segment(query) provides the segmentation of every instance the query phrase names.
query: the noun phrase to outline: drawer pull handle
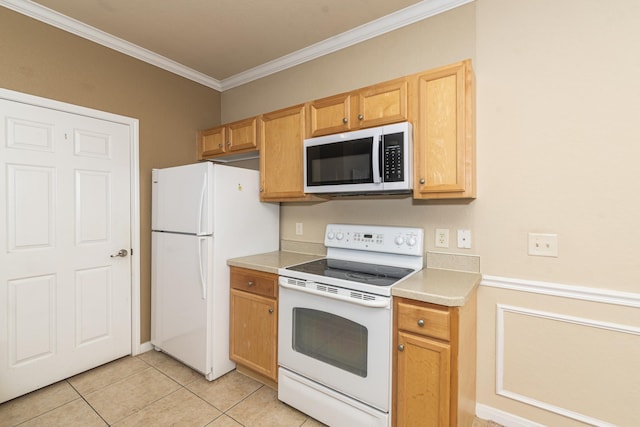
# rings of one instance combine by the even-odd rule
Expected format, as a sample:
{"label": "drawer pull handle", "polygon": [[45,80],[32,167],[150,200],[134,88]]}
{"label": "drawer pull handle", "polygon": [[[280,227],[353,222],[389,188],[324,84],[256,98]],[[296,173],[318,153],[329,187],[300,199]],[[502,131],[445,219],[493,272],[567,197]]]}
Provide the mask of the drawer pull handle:
{"label": "drawer pull handle", "polygon": [[404,352],[404,344],[399,344],[398,347],[398,351],[402,352],[403,350]]}
{"label": "drawer pull handle", "polygon": [[268,311],[270,314],[273,314],[274,310],[273,308],[269,308]]}
{"label": "drawer pull handle", "polygon": [[248,281],[247,284],[248,287],[250,287],[254,286],[255,283],[252,281]]}
{"label": "drawer pull handle", "polygon": [[423,327],[425,323],[423,319],[419,319],[417,322],[417,324],[419,327]]}

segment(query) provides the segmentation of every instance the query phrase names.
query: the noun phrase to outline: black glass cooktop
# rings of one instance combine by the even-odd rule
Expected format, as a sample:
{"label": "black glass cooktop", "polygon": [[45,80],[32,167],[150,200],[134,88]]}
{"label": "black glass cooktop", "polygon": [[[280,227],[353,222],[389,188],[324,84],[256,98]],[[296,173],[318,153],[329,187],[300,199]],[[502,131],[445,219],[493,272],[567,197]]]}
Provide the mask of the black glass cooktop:
{"label": "black glass cooktop", "polygon": [[336,278],[378,286],[390,286],[406,276],[414,272],[414,269],[350,261],[325,258],[302,264],[289,267],[286,269],[326,277]]}

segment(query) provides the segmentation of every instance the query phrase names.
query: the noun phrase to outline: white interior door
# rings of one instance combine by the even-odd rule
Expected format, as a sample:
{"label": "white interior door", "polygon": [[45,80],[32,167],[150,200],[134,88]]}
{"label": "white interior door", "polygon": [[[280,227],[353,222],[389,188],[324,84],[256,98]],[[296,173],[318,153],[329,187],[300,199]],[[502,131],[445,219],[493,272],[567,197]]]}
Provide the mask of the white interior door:
{"label": "white interior door", "polygon": [[131,246],[130,146],[131,139],[127,125],[0,99],[0,402],[4,401],[131,353],[131,260],[130,255],[111,257],[123,248],[129,253]]}

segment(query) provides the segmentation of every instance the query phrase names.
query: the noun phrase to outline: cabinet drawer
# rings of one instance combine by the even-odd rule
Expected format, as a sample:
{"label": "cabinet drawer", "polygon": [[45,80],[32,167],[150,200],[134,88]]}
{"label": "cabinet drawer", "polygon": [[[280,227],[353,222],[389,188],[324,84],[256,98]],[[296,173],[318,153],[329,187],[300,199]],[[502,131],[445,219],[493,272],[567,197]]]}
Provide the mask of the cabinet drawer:
{"label": "cabinet drawer", "polygon": [[402,302],[398,302],[397,309],[398,329],[413,332],[419,334],[449,341],[450,339],[450,315],[449,311],[426,307]]}
{"label": "cabinet drawer", "polygon": [[269,297],[275,298],[277,294],[277,275],[270,273],[236,267],[230,267],[230,284],[231,288]]}

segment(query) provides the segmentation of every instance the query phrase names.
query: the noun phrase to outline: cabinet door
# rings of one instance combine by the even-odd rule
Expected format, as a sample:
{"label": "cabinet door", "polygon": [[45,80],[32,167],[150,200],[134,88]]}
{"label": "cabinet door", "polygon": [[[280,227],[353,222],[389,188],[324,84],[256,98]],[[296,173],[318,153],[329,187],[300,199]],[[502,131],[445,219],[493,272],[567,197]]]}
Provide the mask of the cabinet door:
{"label": "cabinet door", "polygon": [[258,140],[257,137],[257,124],[258,118],[254,117],[252,118],[232,123],[227,125],[227,129],[228,133],[227,138],[227,151],[232,152],[244,150],[253,150],[257,149]]}
{"label": "cabinet door", "polygon": [[449,427],[450,378],[450,358],[451,350],[449,344],[441,342],[417,335],[407,333],[400,331],[398,335],[397,364],[397,386],[396,425],[406,427],[430,426]]}
{"label": "cabinet door", "polygon": [[261,199],[267,201],[285,201],[297,198],[304,198],[303,173],[304,106],[299,105],[270,113],[264,114],[260,122],[260,153]]}
{"label": "cabinet door", "polygon": [[434,199],[441,198],[475,198],[475,141],[474,94],[473,75],[469,60],[456,64],[431,71],[417,77],[418,94],[417,109],[414,131],[415,174],[414,185],[414,198]]}
{"label": "cabinet door", "polygon": [[210,129],[199,132],[198,137],[199,141],[198,152],[198,159],[203,160],[201,159],[225,153],[226,130],[224,126],[220,126],[215,128]]}
{"label": "cabinet door", "polygon": [[249,293],[232,289],[230,293],[230,358],[236,362],[245,366],[275,381],[277,380],[277,317],[278,319],[276,300]]}
{"label": "cabinet door", "polygon": [[358,124],[358,128],[364,128],[405,121],[409,120],[408,95],[408,80],[403,78],[361,89],[358,93],[358,107],[354,114],[353,121]]}
{"label": "cabinet door", "polygon": [[308,109],[309,121],[309,127],[308,132],[311,137],[339,133],[351,130],[353,123],[351,119],[352,101],[352,96],[349,94],[340,94],[311,102]]}

